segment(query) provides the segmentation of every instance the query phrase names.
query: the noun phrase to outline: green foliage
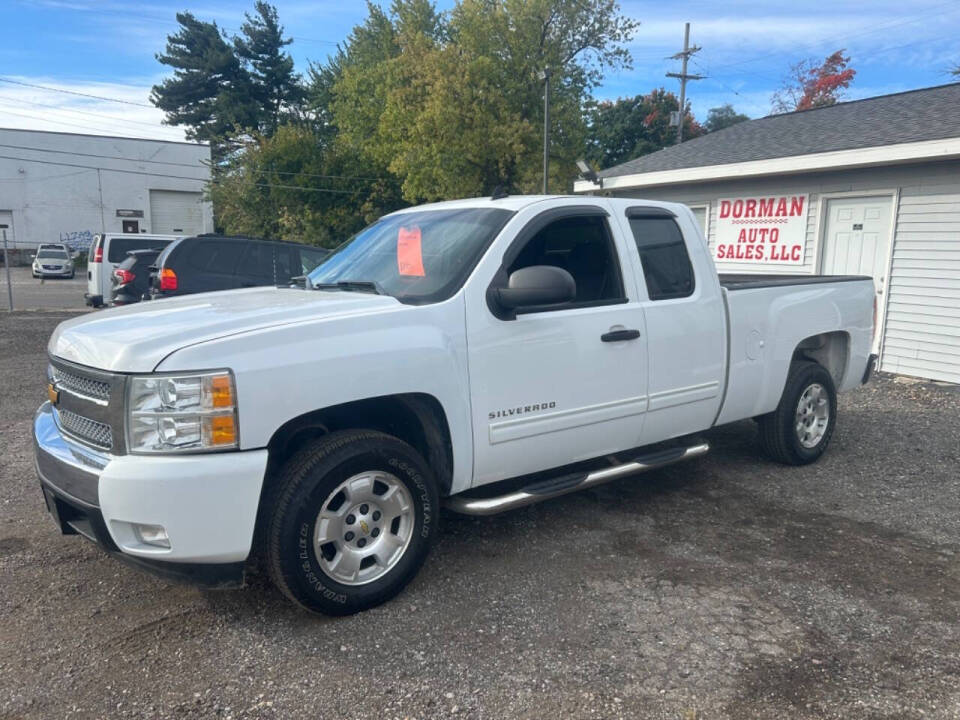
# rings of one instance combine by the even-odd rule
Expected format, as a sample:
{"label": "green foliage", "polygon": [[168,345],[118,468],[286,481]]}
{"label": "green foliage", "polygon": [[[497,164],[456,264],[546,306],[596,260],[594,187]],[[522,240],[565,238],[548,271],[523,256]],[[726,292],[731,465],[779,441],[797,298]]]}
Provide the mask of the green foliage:
{"label": "green foliage", "polygon": [[[604,101],[594,104],[589,110],[586,158],[601,168],[609,168],[640,156],[654,152],[675,143],[677,127],[669,125],[670,113],[679,110],[679,99],[672,93],[660,87],[647,94],[613,101]],[[703,134],[703,128],[694,120],[688,103],[684,115],[684,139],[688,140]]]}
{"label": "green foliage", "polygon": [[211,142],[215,145],[235,134],[237,128],[249,128],[256,122],[256,108],[250,103],[251,79],[215,22],[200,21],[187,11],[176,15],[180,28],[177,33],[168,37],[165,52],[156,56],[159,62],[174,69],[173,75],[152,88],[151,101],[166,113],[165,123],[172,125],[186,125],[188,139]]}
{"label": "green foliage", "polygon": [[241,26],[242,37],[234,38],[234,46],[237,56],[249,66],[250,86],[250,99],[257,105],[260,131],[269,135],[279,126],[285,115],[292,113],[304,101],[305,93],[298,76],[294,71],[294,62],[283,49],[293,41],[289,38],[284,38],[275,8],[262,0],[257,0],[255,4],[256,16],[246,15],[246,22]]}
{"label": "green foliage", "polygon": [[402,180],[403,197],[410,202],[484,194],[501,184],[522,191],[534,191],[541,182],[543,86],[538,73],[551,67],[551,129],[552,185],[559,188],[573,176],[574,160],[581,154],[585,132],[582,107],[605,69],[627,67],[631,58],[623,45],[632,36],[636,23],[621,16],[615,0],[460,0],[447,15],[439,16],[429,0],[395,0],[388,15],[373,7],[361,33],[352,35],[351,41],[376,37],[380,42],[364,43],[362,60],[346,62],[332,88],[332,113],[342,147],[384,167]]}
{"label": "green foliage", "polygon": [[340,155],[330,149],[314,129],[298,124],[281,125],[272,136],[251,139],[236,153],[210,189],[219,228],[231,234],[246,234],[334,247],[361,228],[384,214],[402,206],[398,184],[390,178],[380,178],[367,174],[369,167],[358,164],[354,158]]}
{"label": "green foliage", "polygon": [[736,124],[750,119],[747,115],[736,112],[730,103],[709,110],[707,119],[704,125],[705,132],[713,132],[724,129]]}

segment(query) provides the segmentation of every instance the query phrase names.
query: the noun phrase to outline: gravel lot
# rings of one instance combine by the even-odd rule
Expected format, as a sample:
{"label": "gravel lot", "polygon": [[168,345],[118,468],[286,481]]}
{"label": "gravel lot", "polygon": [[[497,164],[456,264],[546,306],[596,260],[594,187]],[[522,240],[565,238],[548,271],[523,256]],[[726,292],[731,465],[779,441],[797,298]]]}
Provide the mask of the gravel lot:
{"label": "gravel lot", "polygon": [[[90,309],[85,306],[83,295],[86,290],[86,272],[84,268],[79,268],[74,279],[59,278],[33,279],[30,267],[11,267],[10,271],[14,308],[20,310],[78,310]],[[0,310],[5,311],[9,308],[6,276],[2,264],[2,255],[0,255]]]}
{"label": "gravel lot", "polygon": [[420,575],[399,598],[380,608],[345,619],[317,619],[295,609],[259,578],[243,592],[210,592],[163,582],[110,559],[79,537],[61,537],[46,515],[32,465],[29,419],[42,398],[45,339],[64,314],[17,313],[0,317],[0,610],[0,718],[120,717],[507,718],[574,717],[709,718],[960,718],[960,441],[960,390],[881,378],[860,392],[842,397],[840,424],[827,457],[813,467],[784,469],[757,458],[754,423],[741,423],[708,434],[717,450],[704,459],[492,518],[474,519],[445,514],[440,541]]}

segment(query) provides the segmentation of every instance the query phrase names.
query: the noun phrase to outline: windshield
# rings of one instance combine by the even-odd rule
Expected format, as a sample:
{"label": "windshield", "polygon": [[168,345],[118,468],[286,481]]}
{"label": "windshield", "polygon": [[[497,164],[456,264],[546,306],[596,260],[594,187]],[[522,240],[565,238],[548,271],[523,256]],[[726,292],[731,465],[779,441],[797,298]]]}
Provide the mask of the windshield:
{"label": "windshield", "polygon": [[373,283],[377,289],[402,301],[414,304],[442,301],[458,290],[489,245],[513,214],[509,210],[490,208],[469,208],[453,210],[424,210],[385,217],[365,229],[339,247],[330,257],[309,274],[311,284]]}
{"label": "windshield", "polygon": [[45,249],[38,252],[37,257],[41,259],[60,259],[64,260],[68,259],[68,255],[64,251],[56,250],[49,250]]}

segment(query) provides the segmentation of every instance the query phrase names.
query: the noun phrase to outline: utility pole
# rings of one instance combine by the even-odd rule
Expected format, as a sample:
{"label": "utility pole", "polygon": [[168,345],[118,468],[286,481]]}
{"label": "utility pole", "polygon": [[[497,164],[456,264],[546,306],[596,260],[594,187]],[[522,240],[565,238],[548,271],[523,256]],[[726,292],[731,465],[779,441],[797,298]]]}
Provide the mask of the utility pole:
{"label": "utility pole", "polygon": [[683,124],[685,112],[686,92],[686,84],[688,80],[699,80],[704,78],[704,76],[687,73],[688,59],[702,48],[698,46],[689,47],[690,26],[689,22],[685,24],[684,41],[683,51],[670,57],[670,59],[682,59],[682,68],[680,73],[666,73],[666,76],[680,79],[680,91],[678,121],[677,132],[677,144],[681,144],[683,137]]}
{"label": "utility pole", "polygon": [[550,86],[551,70],[548,65],[540,74],[540,79],[545,82],[544,99],[544,138],[543,161],[543,194],[548,194],[549,151],[550,143]]}

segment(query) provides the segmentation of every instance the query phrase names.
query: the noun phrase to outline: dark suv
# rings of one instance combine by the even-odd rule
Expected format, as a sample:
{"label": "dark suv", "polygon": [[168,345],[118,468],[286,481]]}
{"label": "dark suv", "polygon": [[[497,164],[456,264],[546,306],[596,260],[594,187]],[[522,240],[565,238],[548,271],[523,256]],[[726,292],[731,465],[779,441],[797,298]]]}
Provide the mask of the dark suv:
{"label": "dark suv", "polygon": [[237,288],[289,284],[293,278],[309,273],[330,254],[327,250],[302,244],[243,237],[212,235],[201,235],[181,239],[172,243],[161,252],[153,268],[151,296],[156,298]]}

